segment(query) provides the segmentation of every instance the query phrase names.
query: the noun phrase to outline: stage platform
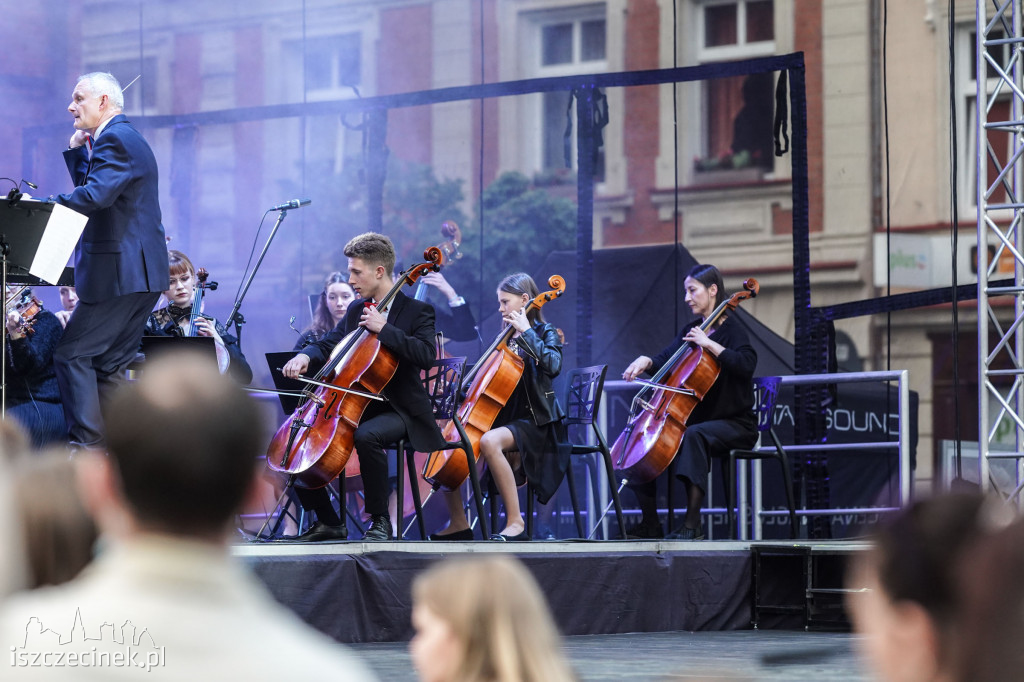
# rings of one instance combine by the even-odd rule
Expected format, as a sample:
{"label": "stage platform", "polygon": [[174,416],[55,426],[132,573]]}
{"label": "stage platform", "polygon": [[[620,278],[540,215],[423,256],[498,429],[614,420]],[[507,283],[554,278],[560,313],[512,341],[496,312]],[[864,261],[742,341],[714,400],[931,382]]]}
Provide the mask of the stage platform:
{"label": "stage platform", "polygon": [[232,549],[270,589],[277,599],[318,629],[345,643],[406,641],[411,637],[411,584],[414,576],[433,562],[451,556],[475,553],[512,553],[528,567],[544,591],[560,630],[567,636],[640,632],[719,631],[779,627],[844,626],[841,603],[841,562],[869,545],[847,541],[821,542],[659,541],[556,541],[521,543],[408,541],[385,543],[344,542],[315,544],[239,544]]}

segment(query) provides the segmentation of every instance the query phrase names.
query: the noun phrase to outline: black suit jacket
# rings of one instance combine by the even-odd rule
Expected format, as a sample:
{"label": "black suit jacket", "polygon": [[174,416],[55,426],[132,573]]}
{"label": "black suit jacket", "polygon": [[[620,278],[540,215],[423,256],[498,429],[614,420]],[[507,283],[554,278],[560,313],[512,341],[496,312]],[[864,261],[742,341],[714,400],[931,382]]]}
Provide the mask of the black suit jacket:
{"label": "black suit jacket", "polygon": [[[422,383],[420,372],[431,367],[435,359],[434,336],[434,309],[430,304],[418,301],[399,292],[392,303],[387,322],[378,335],[381,345],[394,353],[398,360],[397,370],[382,392],[389,400],[388,406],[399,414],[405,424],[410,443],[417,451],[430,452],[444,446],[444,440],[434,418],[431,402]],[[303,348],[300,352],[310,357],[312,367],[321,367],[337,344],[349,333],[357,329],[367,299],[361,299],[351,304],[345,316],[334,329],[318,341]]]}

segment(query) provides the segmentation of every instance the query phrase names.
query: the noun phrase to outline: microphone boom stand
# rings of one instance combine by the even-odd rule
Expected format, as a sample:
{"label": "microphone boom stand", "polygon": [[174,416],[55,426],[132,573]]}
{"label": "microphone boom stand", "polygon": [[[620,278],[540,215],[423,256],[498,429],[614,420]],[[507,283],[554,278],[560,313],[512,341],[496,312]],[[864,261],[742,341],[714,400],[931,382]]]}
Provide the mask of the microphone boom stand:
{"label": "microphone boom stand", "polygon": [[[255,265],[249,274],[240,292],[228,317],[224,323],[225,327],[229,327],[238,317],[239,321],[235,323],[241,325],[239,310],[250,286],[280,226],[287,214],[287,209],[280,209],[278,217],[271,231]],[[239,335],[240,337],[240,329],[238,329]]]}

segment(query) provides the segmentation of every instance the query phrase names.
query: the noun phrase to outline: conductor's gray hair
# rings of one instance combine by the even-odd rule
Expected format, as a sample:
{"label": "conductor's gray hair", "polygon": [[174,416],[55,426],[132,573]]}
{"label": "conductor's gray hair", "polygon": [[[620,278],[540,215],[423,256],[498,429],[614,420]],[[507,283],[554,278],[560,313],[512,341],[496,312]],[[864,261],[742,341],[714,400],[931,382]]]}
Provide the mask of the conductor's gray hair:
{"label": "conductor's gray hair", "polygon": [[124,99],[122,89],[118,80],[111,74],[107,72],[90,72],[79,77],[77,84],[81,84],[87,81],[87,86],[90,92],[95,96],[107,95],[110,102],[114,104],[119,111],[123,109],[124,105]]}

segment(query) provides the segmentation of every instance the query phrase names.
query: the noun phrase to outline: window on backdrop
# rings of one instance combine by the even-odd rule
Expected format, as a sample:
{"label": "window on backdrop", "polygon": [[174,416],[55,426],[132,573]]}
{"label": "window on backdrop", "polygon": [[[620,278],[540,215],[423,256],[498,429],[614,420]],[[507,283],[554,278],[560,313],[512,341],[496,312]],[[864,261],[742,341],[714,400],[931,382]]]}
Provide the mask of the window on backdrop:
{"label": "window on backdrop", "polygon": [[[309,37],[304,40],[286,41],[283,45],[284,59],[290,73],[303,73],[304,79],[290,79],[286,95],[289,101],[325,101],[355,98],[355,88],[359,88],[363,96],[370,94],[360,87],[363,80],[362,37],[359,32],[347,32],[337,34]],[[358,154],[361,137],[359,132],[345,128],[339,116],[310,116],[306,121],[306,162],[312,167],[324,172],[340,174],[346,160]]]}
{"label": "window on backdrop", "polygon": [[[606,29],[605,8],[604,4],[586,6],[569,12],[540,17],[535,22],[538,45],[534,76],[551,77],[597,72],[606,69]],[[565,168],[565,134],[568,110],[573,124],[570,157],[572,168],[576,167],[575,135],[576,131],[575,106],[569,111],[570,94],[566,92],[550,92],[540,94],[540,137],[539,170],[554,171]],[[604,176],[604,154],[600,150],[594,180],[602,180]]]}
{"label": "window on backdrop", "polygon": [[[704,83],[703,102],[703,153],[695,161],[696,171],[753,168],[770,171],[774,166],[773,143],[774,73],[765,73],[738,77],[711,79]],[[774,54],[774,0],[738,0],[726,1],[708,0],[698,5],[699,59],[704,63],[744,59]]]}

